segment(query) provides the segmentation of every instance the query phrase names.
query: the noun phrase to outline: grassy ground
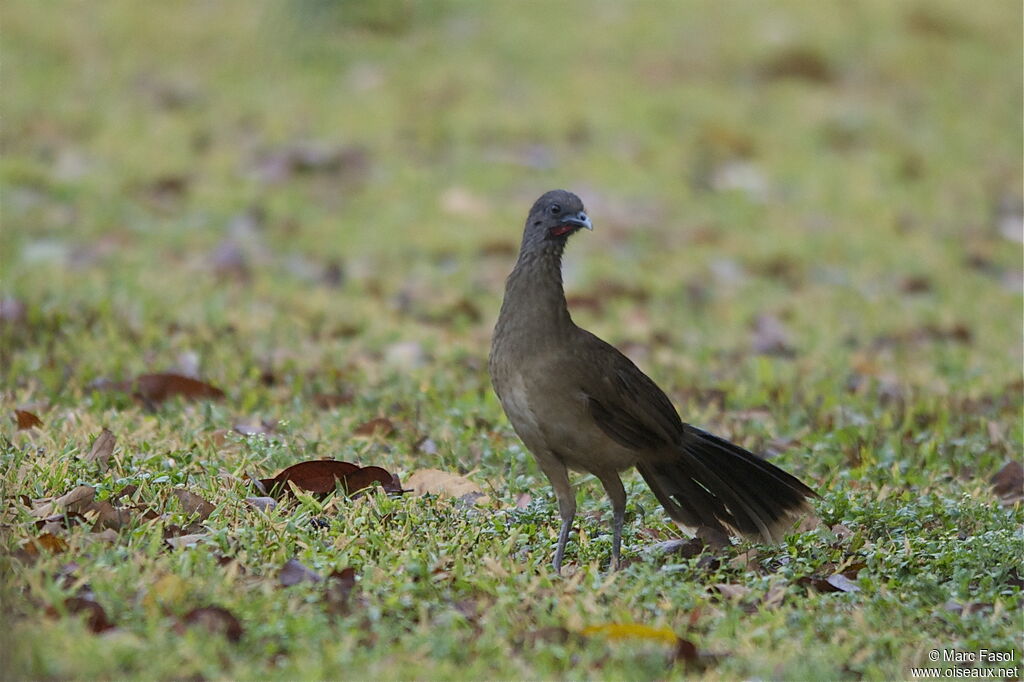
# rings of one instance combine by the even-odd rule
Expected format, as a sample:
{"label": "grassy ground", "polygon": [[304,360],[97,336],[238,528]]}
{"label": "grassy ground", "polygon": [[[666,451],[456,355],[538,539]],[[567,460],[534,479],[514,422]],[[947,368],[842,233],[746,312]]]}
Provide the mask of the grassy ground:
{"label": "grassy ground", "polygon": [[[2,395],[4,673],[29,678],[665,678],[905,679],[935,651],[1008,651],[1020,671],[1022,511],[997,495],[989,479],[1021,453],[1021,11],[1018,3],[631,3],[156,3],[5,3],[2,12]],[[609,513],[596,480],[579,477],[580,516],[563,579],[549,574],[558,516],[547,484],[508,426],[486,378],[487,341],[529,202],[552,186],[581,194],[597,227],[571,243],[565,276],[578,322],[622,347],[670,393],[685,419],[761,451],[820,490],[820,526],[774,546],[743,545],[712,556],[659,555],[652,545],[677,535],[640,479],[630,476],[624,571],[607,573]],[[488,495],[474,504],[443,496],[301,498],[263,514],[249,506],[250,482],[300,461],[327,457],[380,466],[403,477],[428,467],[464,476]],[[223,400],[137,399],[110,386],[146,372],[191,372],[227,393]],[[43,521],[42,503],[83,483],[124,512],[94,532],[95,511]],[[354,568],[355,588],[339,578],[281,586],[280,569],[293,557],[320,576]],[[106,466],[86,457],[104,426],[117,440]],[[33,412],[42,425],[17,430],[14,410]],[[698,656],[673,655],[675,634],[695,644]],[[360,425],[380,416],[391,426],[367,435]],[[211,511],[172,490],[187,490],[215,505]],[[195,544],[166,544],[184,532]]]}

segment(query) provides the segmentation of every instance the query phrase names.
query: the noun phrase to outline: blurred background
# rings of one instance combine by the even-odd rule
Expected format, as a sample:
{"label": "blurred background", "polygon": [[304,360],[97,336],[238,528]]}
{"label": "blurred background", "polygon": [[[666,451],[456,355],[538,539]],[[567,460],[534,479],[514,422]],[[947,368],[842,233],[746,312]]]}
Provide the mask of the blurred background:
{"label": "blurred background", "polygon": [[1021,9],[1018,2],[747,2],[516,2],[301,0],[291,2],[41,3],[14,0],[2,9],[2,316],[28,328],[6,349],[7,388],[19,395],[81,390],[92,381],[160,367],[189,368],[224,385],[256,386],[262,369],[331,382],[364,355],[369,373],[461,362],[477,375],[528,206],[542,191],[559,186],[581,194],[597,227],[570,247],[565,279],[579,319],[676,384],[716,384],[750,372],[747,355],[807,361],[791,370],[841,380],[851,366],[892,385],[921,385],[932,391],[1000,386],[1019,373],[1021,358]]}

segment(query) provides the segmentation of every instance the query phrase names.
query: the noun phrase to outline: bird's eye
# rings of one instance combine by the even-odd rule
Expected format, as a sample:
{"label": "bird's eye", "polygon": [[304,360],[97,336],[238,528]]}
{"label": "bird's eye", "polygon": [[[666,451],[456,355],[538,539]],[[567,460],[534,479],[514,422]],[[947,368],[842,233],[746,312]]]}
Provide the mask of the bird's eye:
{"label": "bird's eye", "polygon": [[561,212],[561,208],[558,204],[554,204],[549,208],[550,213],[557,215]]}

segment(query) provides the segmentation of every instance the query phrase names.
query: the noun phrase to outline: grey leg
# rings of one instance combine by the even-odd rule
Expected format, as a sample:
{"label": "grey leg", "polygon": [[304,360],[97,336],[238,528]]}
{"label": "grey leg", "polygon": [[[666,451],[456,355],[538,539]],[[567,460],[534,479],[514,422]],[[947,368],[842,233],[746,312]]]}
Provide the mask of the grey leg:
{"label": "grey leg", "polygon": [[565,549],[576,511],[575,495],[569,480],[567,470],[563,464],[553,458],[542,460],[538,457],[538,463],[552,485],[558,502],[561,525],[559,536],[553,563],[553,567],[556,573],[560,574],[561,567]]}
{"label": "grey leg", "polygon": [[613,543],[610,569],[614,571],[619,569],[622,531],[624,518],[626,494],[618,473],[613,472],[599,477],[606,492],[612,504],[613,518]]}

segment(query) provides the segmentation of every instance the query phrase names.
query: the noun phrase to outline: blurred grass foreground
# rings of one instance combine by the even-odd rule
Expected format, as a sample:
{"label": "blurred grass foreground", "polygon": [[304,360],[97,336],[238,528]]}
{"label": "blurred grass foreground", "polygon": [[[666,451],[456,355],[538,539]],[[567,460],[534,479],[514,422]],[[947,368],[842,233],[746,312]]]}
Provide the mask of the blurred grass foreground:
{"label": "blurred grass foreground", "polygon": [[[1022,389],[1022,9],[1019,2],[596,2],[343,1],[142,3],[8,0],[0,9],[0,452],[3,465],[0,669],[14,678],[469,678],[907,679],[936,652],[1002,651],[1001,670],[1020,665]],[[774,458],[820,491],[820,525],[773,547],[744,544],[722,554],[661,555],[651,546],[678,536],[640,480],[629,477],[624,571],[607,573],[609,510],[594,479],[578,476],[580,513],[563,580],[548,571],[558,517],[546,482],[505,421],[485,374],[489,336],[529,203],[554,186],[580,194],[596,227],[570,244],[564,276],[575,320],[620,347],[668,391],[684,418]],[[407,481],[439,481],[431,494],[302,497],[270,503],[252,485],[295,463],[325,457],[381,467]],[[152,383],[156,373],[175,373],[197,383]]]}

